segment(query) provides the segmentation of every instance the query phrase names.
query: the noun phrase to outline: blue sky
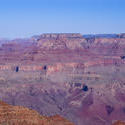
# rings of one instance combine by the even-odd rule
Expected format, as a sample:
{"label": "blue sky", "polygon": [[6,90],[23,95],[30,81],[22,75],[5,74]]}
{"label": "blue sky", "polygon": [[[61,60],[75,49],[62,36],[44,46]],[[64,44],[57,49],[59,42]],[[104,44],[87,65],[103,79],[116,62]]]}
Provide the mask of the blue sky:
{"label": "blue sky", "polygon": [[98,33],[96,34],[105,33],[121,33],[125,32],[125,0],[0,0],[0,38],[7,38],[28,37],[43,33],[60,33],[67,32],[65,33],[72,32],[79,32],[83,34],[89,34]]}

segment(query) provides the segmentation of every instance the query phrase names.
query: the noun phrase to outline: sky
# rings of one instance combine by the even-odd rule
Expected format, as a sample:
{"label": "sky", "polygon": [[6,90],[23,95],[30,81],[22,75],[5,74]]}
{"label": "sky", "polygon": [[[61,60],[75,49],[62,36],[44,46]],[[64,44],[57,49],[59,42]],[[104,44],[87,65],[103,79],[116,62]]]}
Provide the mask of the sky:
{"label": "sky", "polygon": [[125,0],[0,0],[0,38],[20,38],[29,37],[34,35],[38,35],[44,33],[71,33],[92,34],[102,34],[107,33],[105,34],[114,33],[124,33],[125,31]]}

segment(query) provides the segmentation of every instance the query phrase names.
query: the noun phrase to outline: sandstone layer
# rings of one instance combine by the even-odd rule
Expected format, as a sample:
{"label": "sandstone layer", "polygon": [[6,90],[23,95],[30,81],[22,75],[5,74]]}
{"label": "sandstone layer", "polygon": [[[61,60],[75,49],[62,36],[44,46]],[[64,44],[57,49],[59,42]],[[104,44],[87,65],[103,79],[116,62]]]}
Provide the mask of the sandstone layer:
{"label": "sandstone layer", "polygon": [[125,125],[125,122],[118,121],[112,124],[113,125]]}
{"label": "sandstone layer", "polygon": [[58,115],[53,116],[49,117],[39,115],[36,111],[30,110],[26,108],[19,106],[13,106],[6,104],[2,102],[0,102],[0,125],[73,125],[72,123],[63,118]]}

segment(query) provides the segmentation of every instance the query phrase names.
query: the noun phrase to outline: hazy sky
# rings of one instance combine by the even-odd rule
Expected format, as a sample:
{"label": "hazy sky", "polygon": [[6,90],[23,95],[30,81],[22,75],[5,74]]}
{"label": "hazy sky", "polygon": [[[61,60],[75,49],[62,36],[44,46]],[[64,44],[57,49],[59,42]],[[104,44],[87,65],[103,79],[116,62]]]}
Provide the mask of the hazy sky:
{"label": "hazy sky", "polygon": [[47,33],[78,32],[84,34],[99,33],[97,34],[104,33],[116,33],[125,32],[125,0],[0,0],[0,37],[5,38],[26,37],[43,33]]}

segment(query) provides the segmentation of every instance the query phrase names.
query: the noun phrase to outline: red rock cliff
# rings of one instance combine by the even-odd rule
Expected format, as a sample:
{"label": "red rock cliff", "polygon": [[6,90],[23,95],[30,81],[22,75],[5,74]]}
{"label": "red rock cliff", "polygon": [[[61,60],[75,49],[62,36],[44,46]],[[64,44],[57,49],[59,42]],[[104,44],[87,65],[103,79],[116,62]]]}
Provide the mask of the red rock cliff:
{"label": "red rock cliff", "polygon": [[18,106],[13,106],[6,104],[2,102],[0,102],[0,125],[73,125],[73,124],[58,115],[50,117],[47,117],[39,115],[36,111],[30,110],[26,108]]}

